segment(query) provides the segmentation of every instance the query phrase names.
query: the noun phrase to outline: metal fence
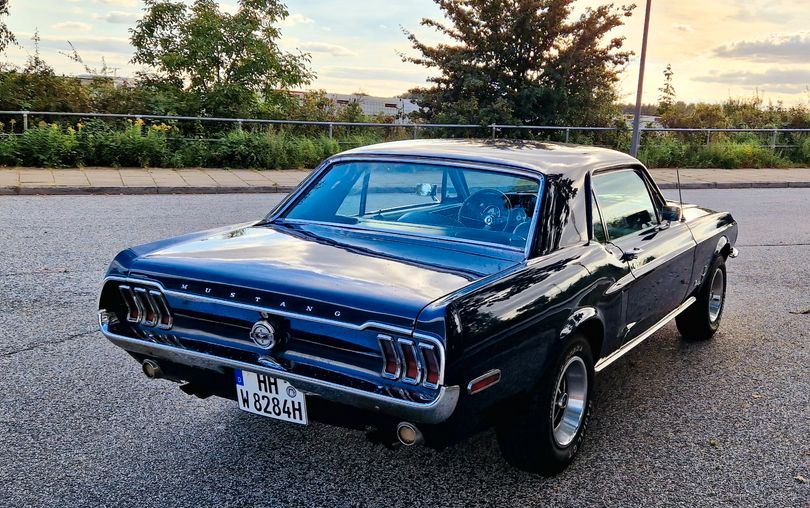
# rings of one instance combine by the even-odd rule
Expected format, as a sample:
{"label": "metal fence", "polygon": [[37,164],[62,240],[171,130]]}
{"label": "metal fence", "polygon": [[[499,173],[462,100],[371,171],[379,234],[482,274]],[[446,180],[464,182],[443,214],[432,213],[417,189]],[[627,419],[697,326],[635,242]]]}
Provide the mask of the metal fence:
{"label": "metal fence", "polygon": [[[5,134],[20,134],[29,129],[33,121],[55,118],[75,118],[79,119],[134,120],[169,122],[177,124],[181,122],[229,124],[241,129],[250,126],[274,126],[282,128],[311,127],[322,129],[321,133],[333,138],[350,129],[379,129],[397,134],[398,139],[410,138],[453,137],[470,134],[464,137],[484,137],[510,139],[539,139],[617,147],[629,146],[630,126],[622,127],[543,126],[494,124],[488,125],[414,123],[410,124],[262,119],[130,114],[57,112],[29,111],[0,111],[0,117],[22,118],[21,129],[12,129]],[[731,136],[748,134],[755,136],[762,141],[760,145],[774,150],[796,148],[801,135],[810,135],[810,129],[782,128],[764,129],[714,128],[670,128],[649,126],[641,128],[643,144],[655,143],[656,136],[663,134],[677,134],[683,136],[692,144],[710,144],[719,139],[727,139]],[[217,141],[221,138],[189,136],[173,138],[181,140],[200,140]]]}

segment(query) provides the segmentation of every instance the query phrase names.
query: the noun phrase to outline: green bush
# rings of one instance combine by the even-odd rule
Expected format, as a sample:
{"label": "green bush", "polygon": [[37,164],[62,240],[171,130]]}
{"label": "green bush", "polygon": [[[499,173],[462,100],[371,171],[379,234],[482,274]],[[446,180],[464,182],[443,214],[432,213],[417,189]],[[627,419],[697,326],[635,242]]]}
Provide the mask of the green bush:
{"label": "green bush", "polygon": [[[171,130],[171,127],[163,124],[146,126],[142,120],[136,120],[122,132],[115,132],[111,140],[111,144],[108,148],[109,152],[108,157],[112,158],[114,166],[133,166],[148,167],[165,165],[169,157],[168,143],[166,132]],[[100,140],[107,139],[101,135]]]}
{"label": "green bush", "polygon": [[672,135],[665,134],[655,138],[651,138],[646,140],[639,150],[639,159],[649,167],[653,168],[670,167],[684,167],[689,159],[690,145],[684,142]]}
{"label": "green bush", "polygon": [[79,146],[75,130],[71,127],[65,132],[57,123],[49,124],[41,122],[38,126],[23,133],[16,141],[16,157],[22,165],[40,167],[56,167],[75,166],[81,164]]}
{"label": "green bush", "polygon": [[799,162],[810,164],[810,137],[806,137],[799,145],[798,155],[799,157]]}
{"label": "green bush", "polygon": [[721,142],[701,147],[696,157],[696,167],[713,168],[776,168],[789,166],[789,161],[770,149],[753,143],[735,143]]}
{"label": "green bush", "polygon": [[16,145],[16,136],[12,135],[0,135],[0,166],[6,165],[9,166],[16,166],[20,162],[16,155],[17,150]]}

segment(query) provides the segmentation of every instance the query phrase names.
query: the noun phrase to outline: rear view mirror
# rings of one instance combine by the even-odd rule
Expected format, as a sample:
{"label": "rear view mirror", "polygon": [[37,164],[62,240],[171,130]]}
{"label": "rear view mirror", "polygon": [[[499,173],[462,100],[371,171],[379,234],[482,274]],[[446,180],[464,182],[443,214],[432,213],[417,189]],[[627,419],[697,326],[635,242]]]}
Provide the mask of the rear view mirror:
{"label": "rear view mirror", "polygon": [[426,183],[421,183],[416,186],[416,195],[424,197],[435,197],[438,189],[438,185]]}
{"label": "rear view mirror", "polygon": [[677,222],[681,220],[682,215],[682,211],[680,207],[675,205],[667,205],[662,208],[662,221]]}

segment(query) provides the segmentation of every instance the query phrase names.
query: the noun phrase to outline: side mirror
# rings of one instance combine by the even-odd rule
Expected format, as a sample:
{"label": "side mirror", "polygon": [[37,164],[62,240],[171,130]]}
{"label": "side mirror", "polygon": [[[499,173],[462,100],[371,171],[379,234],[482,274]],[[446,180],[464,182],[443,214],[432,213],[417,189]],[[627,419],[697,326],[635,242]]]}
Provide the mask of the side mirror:
{"label": "side mirror", "polygon": [[416,193],[418,196],[435,198],[438,190],[438,186],[434,184],[423,183],[416,186]]}
{"label": "side mirror", "polygon": [[675,222],[679,222],[682,217],[682,210],[679,206],[673,205],[667,205],[663,207],[661,215],[662,221]]}

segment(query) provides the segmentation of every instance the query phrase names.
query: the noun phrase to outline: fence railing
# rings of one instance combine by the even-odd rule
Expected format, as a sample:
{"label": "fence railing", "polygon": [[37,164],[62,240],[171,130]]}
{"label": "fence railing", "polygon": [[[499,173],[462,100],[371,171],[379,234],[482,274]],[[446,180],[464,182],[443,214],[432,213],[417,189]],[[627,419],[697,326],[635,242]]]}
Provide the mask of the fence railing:
{"label": "fence railing", "polygon": [[[572,142],[572,135],[587,133],[612,133],[618,135],[630,135],[630,126],[622,127],[547,126],[494,124],[488,125],[412,123],[407,124],[399,123],[320,121],[264,119],[188,116],[137,114],[91,113],[31,111],[0,111],[0,116],[22,117],[22,132],[29,129],[32,119],[42,119],[52,117],[70,117],[84,119],[138,120],[153,121],[214,123],[233,124],[240,128],[250,125],[296,126],[322,127],[330,138],[335,136],[335,128],[376,128],[396,130],[400,132],[410,132],[414,140],[431,131],[448,130],[486,132],[490,138],[510,138],[509,131],[536,131],[548,134],[557,134],[562,142]],[[810,134],[810,129],[792,128],[759,128],[753,129],[731,128],[673,128],[641,126],[642,135],[653,133],[680,133],[690,135],[702,135],[706,145],[711,144],[715,134],[751,134],[763,136],[768,140],[761,145],[772,149],[783,148],[794,148],[798,145],[794,143],[780,143],[780,136]],[[197,137],[175,139],[202,139]],[[21,132],[9,132],[14,135]]]}

